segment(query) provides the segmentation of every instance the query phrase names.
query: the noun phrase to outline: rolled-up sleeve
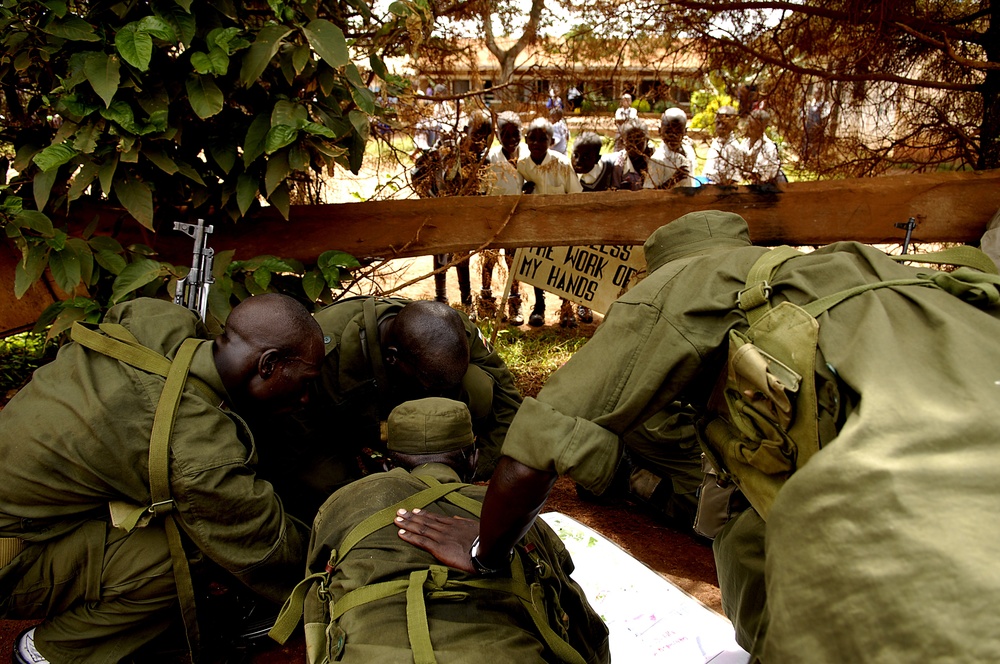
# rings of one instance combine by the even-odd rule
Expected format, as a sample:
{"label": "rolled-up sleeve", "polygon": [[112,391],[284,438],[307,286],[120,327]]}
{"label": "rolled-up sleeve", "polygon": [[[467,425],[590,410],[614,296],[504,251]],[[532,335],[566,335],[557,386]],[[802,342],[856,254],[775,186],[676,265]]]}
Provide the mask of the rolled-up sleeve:
{"label": "rolled-up sleeve", "polygon": [[606,489],[612,478],[622,451],[621,436],[643,422],[674,399],[698,371],[702,359],[692,345],[661,313],[659,307],[640,301],[621,301],[615,304],[593,338],[551,377],[537,398],[524,401],[508,432],[502,453],[532,468],[569,475],[586,488],[599,493]]}

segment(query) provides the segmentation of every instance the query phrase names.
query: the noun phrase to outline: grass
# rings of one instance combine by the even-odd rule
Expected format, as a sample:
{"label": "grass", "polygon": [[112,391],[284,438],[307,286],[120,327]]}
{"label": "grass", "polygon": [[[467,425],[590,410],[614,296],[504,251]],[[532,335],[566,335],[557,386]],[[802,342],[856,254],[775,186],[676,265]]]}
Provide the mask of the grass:
{"label": "grass", "polygon": [[[528,330],[504,328],[500,330],[496,343],[497,351],[513,375],[517,387],[524,397],[535,396],[550,375],[570,358],[574,352],[580,349],[589,338],[589,334],[583,330],[566,330],[559,328],[543,328],[539,330]],[[484,336],[488,339],[493,332],[483,323]]]}
{"label": "grass", "polygon": [[35,369],[54,358],[57,349],[55,343],[46,343],[45,335],[28,332],[0,339],[0,406],[4,405],[30,378]]}

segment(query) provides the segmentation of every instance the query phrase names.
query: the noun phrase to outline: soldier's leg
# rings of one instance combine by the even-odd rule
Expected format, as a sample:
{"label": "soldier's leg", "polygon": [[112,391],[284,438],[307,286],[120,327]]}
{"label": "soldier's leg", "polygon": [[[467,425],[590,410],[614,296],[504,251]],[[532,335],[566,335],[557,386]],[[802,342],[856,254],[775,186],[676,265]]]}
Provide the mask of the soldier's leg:
{"label": "soldier's leg", "polygon": [[481,271],[482,297],[492,297],[492,282],[493,270],[497,264],[498,250],[485,250],[480,253],[481,263]]}
{"label": "soldier's leg", "polygon": [[91,521],[56,541],[29,546],[11,565],[17,566],[20,578],[10,595],[9,617],[45,619],[35,630],[34,639],[38,651],[52,662],[117,662],[164,631],[179,614],[169,551],[164,531],[156,525],[126,533],[99,521]]}
{"label": "soldier's leg", "polygon": [[766,603],[765,564],[765,522],[751,507],[729,522],[714,540],[713,545],[724,613],[732,622],[735,628],[737,643],[753,655],[759,653],[760,647],[755,650],[755,644],[763,645],[768,623],[768,613]]}
{"label": "soldier's leg", "polygon": [[630,493],[679,527],[691,528],[698,505],[698,490],[704,479],[700,446],[697,441],[694,423],[694,412],[678,404],[674,404],[658,413],[624,437],[623,441],[634,466],[629,479]]}
{"label": "soldier's leg", "polygon": [[544,325],[545,308],[544,291],[540,288],[534,286],[534,295],[535,299],[532,311],[529,317],[529,325],[536,327]]}

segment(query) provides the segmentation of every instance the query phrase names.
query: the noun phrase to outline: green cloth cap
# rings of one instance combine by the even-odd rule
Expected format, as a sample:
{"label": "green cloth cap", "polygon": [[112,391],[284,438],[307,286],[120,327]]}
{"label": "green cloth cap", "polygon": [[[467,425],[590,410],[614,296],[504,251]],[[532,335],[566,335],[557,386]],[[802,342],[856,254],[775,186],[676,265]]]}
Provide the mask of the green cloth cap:
{"label": "green cloth cap", "polygon": [[710,210],[690,213],[682,216],[658,229],[648,238],[643,247],[649,274],[670,261],[720,249],[743,247],[751,245],[748,229],[746,222],[740,215],[729,212]]}
{"label": "green cloth cap", "polygon": [[470,412],[464,403],[436,396],[403,403],[392,410],[388,419],[388,450],[406,454],[436,454],[461,449],[473,444],[474,439]]}

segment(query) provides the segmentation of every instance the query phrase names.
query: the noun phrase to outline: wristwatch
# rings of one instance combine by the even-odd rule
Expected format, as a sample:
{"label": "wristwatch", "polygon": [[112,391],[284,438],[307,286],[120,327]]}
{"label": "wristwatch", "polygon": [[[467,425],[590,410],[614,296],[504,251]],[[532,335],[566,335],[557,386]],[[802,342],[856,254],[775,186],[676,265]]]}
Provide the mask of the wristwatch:
{"label": "wristwatch", "polygon": [[470,551],[471,562],[477,574],[486,577],[495,577],[503,575],[506,570],[489,567],[482,563],[478,556],[479,552],[480,540],[478,535],[473,542]]}

